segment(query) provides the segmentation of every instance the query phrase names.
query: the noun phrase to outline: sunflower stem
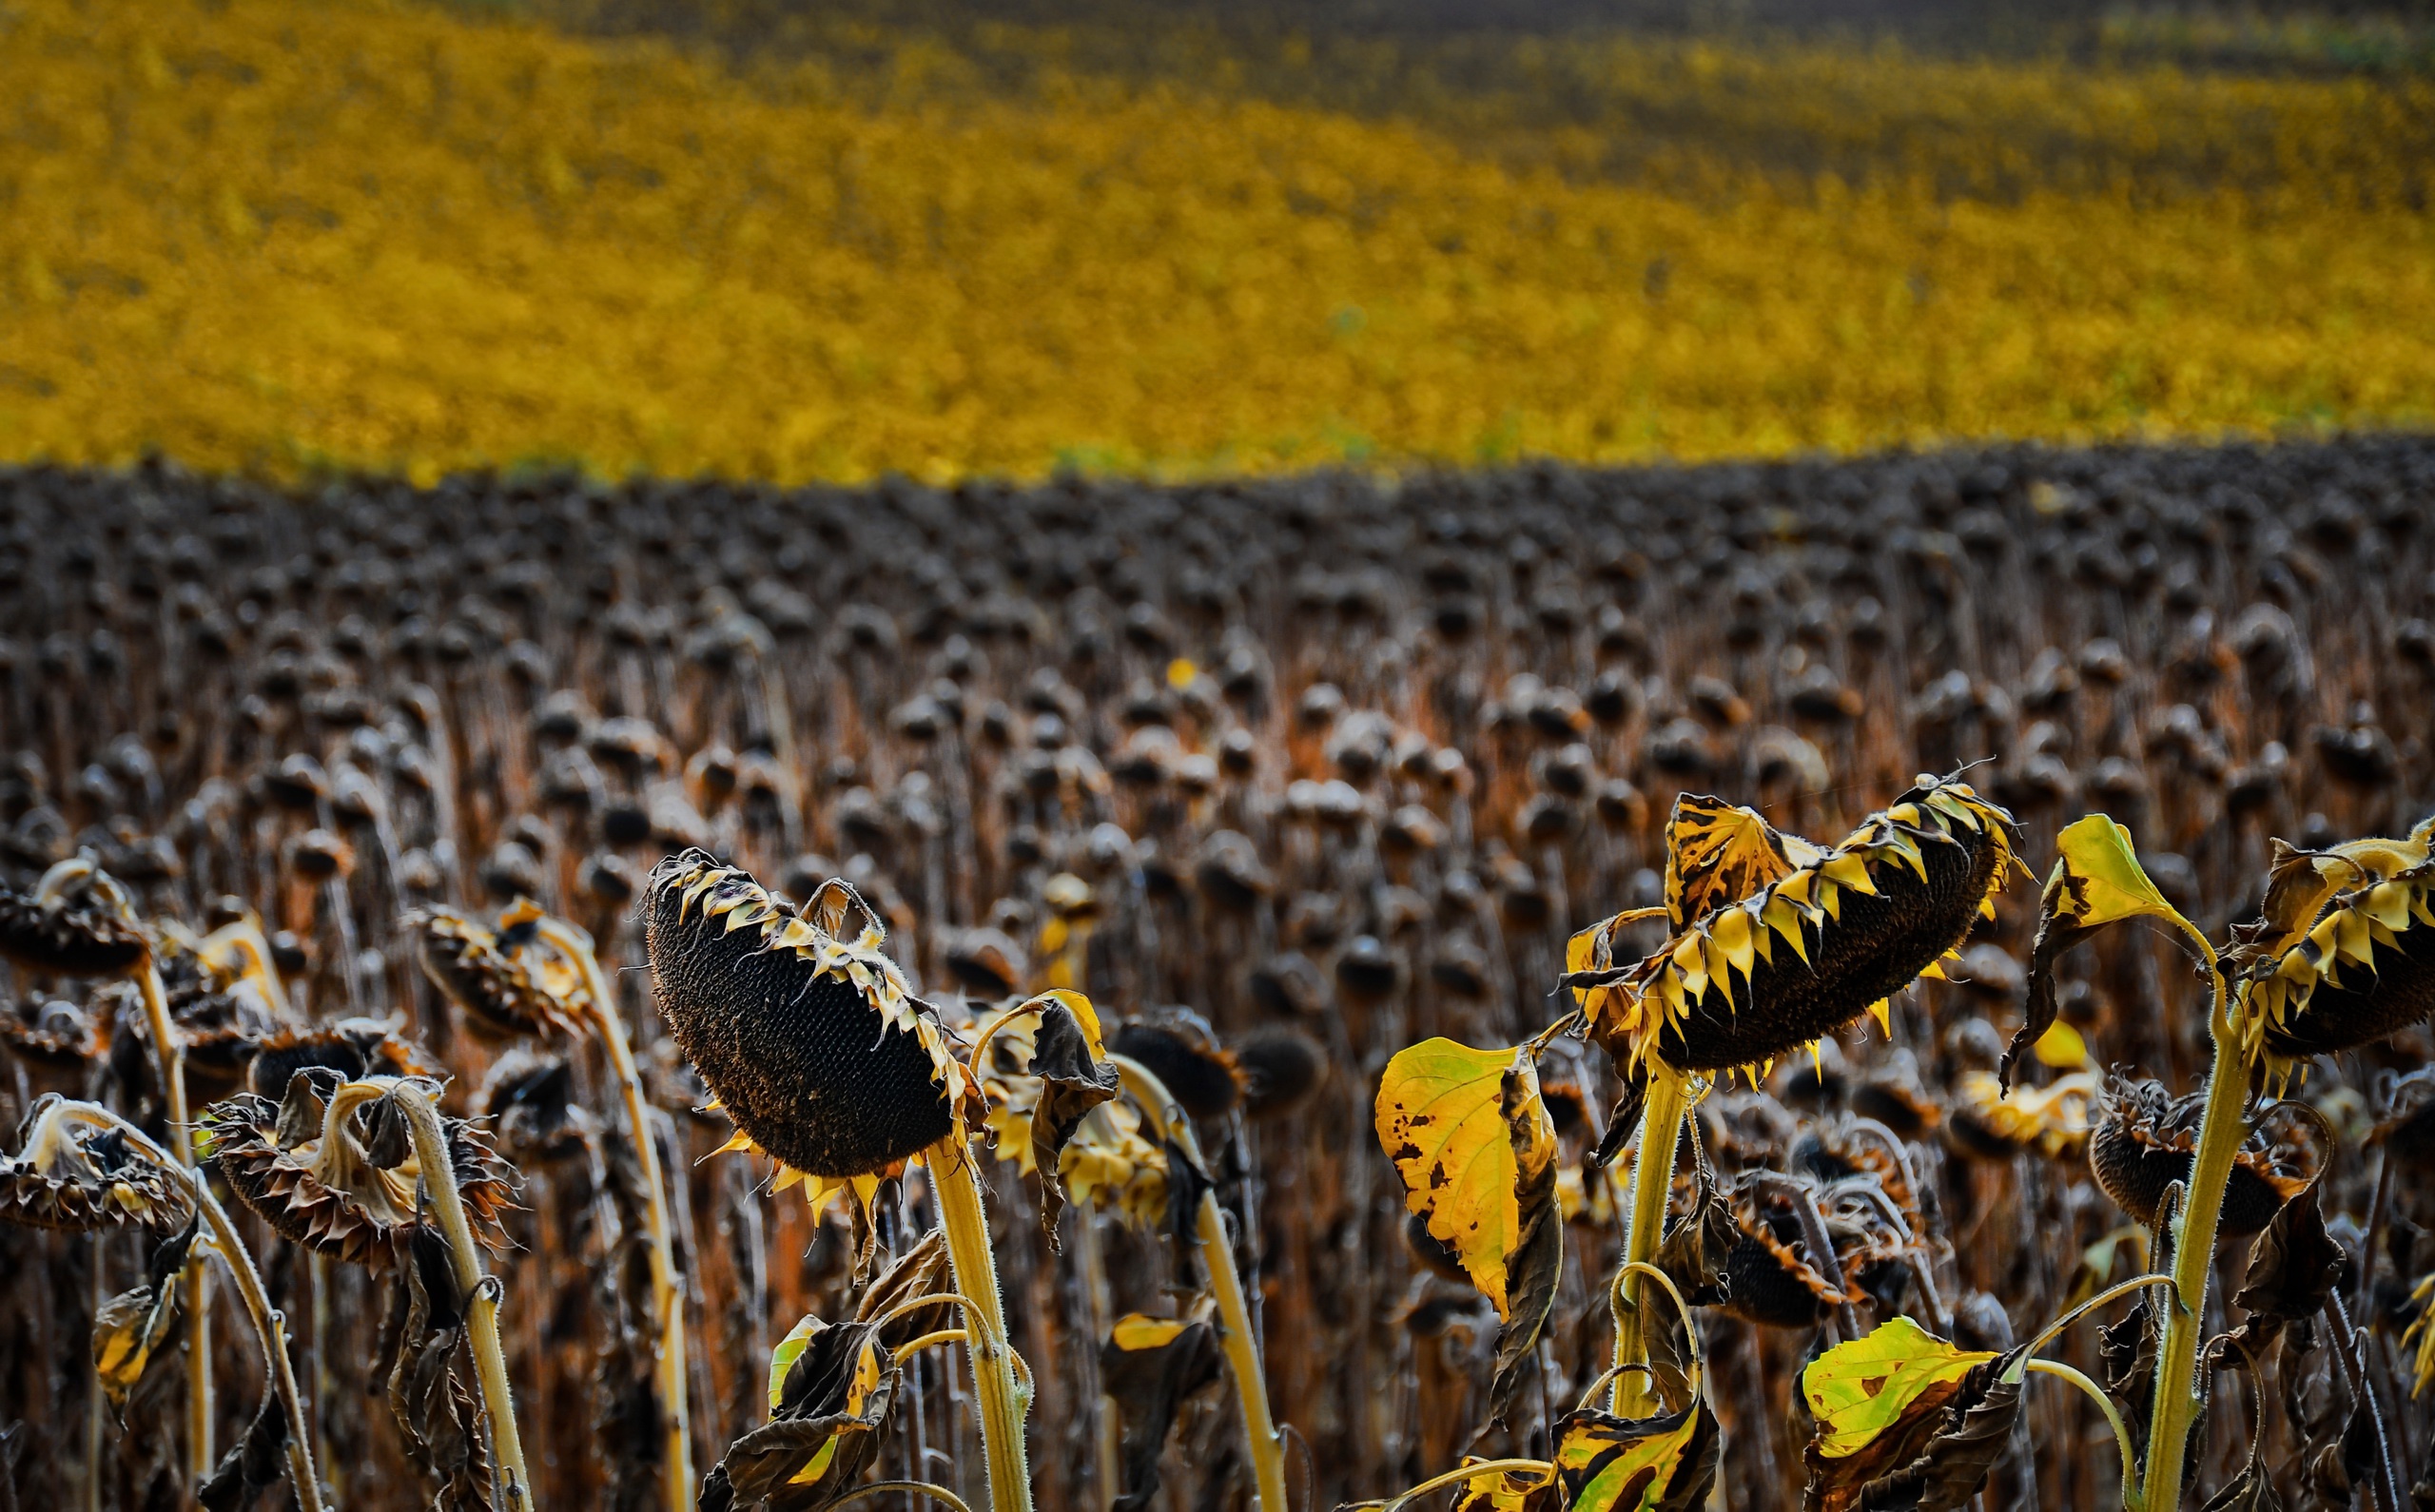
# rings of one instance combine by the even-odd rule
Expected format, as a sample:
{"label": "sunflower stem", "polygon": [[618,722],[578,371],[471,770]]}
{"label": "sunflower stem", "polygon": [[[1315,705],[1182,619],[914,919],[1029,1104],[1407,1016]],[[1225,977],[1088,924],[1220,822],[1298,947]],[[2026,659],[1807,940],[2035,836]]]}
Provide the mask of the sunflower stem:
{"label": "sunflower stem", "polygon": [[2222,1204],[2237,1153],[2248,1132],[2245,1118],[2250,1065],[2241,1049],[2241,1037],[2229,1013],[2229,984],[2211,956],[2208,962],[2215,997],[2209,1019],[2214,1054],[2189,1188],[2173,1222],[2172,1279],[2159,1355],[2140,1505],[2144,1512],[2175,1512],[2180,1505],[2190,1432],[2205,1399],[2207,1382],[2200,1377],[2197,1356]]}
{"label": "sunflower stem", "polygon": [[1032,1504],[1024,1436],[1028,1393],[1017,1384],[977,1166],[959,1119],[946,1136],[924,1153],[937,1193],[957,1291],[969,1300],[970,1338],[967,1348],[974,1371],[988,1492],[993,1512],[1029,1512]]}
{"label": "sunflower stem", "polygon": [[284,1314],[271,1307],[258,1270],[230,1219],[199,1172],[180,1163],[128,1121],[95,1102],[70,1102],[58,1105],[57,1115],[115,1131],[181,1186],[211,1229],[211,1249],[226,1267],[265,1353],[271,1387],[279,1399],[288,1424],[287,1457],[290,1480],[302,1512],[325,1512],[321,1484],[312,1457],[310,1434],[289,1356]]}
{"label": "sunflower stem", "polygon": [[[1257,1339],[1254,1331],[1222,1212],[1213,1190],[1203,1190],[1196,1218],[1196,1232],[1218,1311],[1221,1342],[1241,1405],[1254,1466],[1260,1512],[1287,1512],[1283,1466],[1283,1446],[1267,1396]],[[1130,1094],[1159,1126],[1162,1136],[1177,1145],[1198,1167],[1203,1161],[1189,1120],[1159,1079],[1148,1068],[1122,1055],[1109,1056]]]}
{"label": "sunflower stem", "polygon": [[490,1422],[505,1512],[528,1512],[534,1504],[504,1359],[497,1320],[500,1289],[486,1276],[461,1201],[446,1134],[436,1105],[420,1085],[402,1080],[385,1090],[406,1116],[430,1205],[450,1250],[458,1285],[467,1298],[468,1335],[477,1366],[485,1410]]}
{"label": "sunflower stem", "polygon": [[2116,1440],[2121,1470],[2119,1495],[2125,1512],[2142,1512],[2136,1475],[2136,1458],[2126,1423],[2110,1396],[2084,1373],[2063,1363],[2036,1359],[2025,1360],[2025,1371],[2052,1376],[2075,1386],[2094,1402],[2108,1422]]}
{"label": "sunflower stem", "polygon": [[[188,1310],[187,1356],[187,1437],[189,1480],[198,1484],[215,1469],[213,1395],[208,1319],[209,1281],[205,1260],[189,1255],[181,1277]],[[191,1126],[183,1070],[183,1056],[156,965],[148,948],[136,974],[167,1107],[169,1143],[177,1165],[191,1172],[194,1165]]]}
{"label": "sunflower stem", "polygon": [[[1666,1214],[1680,1132],[1688,1103],[1687,1077],[1651,1056],[1640,1136],[1633,1159],[1630,1212],[1624,1259],[1625,1267],[1649,1264],[1657,1250]],[[1642,1367],[1647,1362],[1640,1274],[1626,1270],[1621,1289],[1623,1305],[1617,1311],[1611,1410],[1622,1418],[1650,1416],[1658,1407],[1651,1376]]]}
{"label": "sunflower stem", "polygon": [[646,1212],[655,1314],[659,1334],[656,1367],[663,1439],[662,1472],[667,1512],[688,1512],[695,1500],[688,1397],[687,1336],[682,1282],[676,1270],[662,1173],[646,1095],[619,1013],[588,938],[560,920],[545,917],[537,924],[537,934],[576,964],[584,977],[590,1018],[620,1086],[633,1142],[648,1196]]}

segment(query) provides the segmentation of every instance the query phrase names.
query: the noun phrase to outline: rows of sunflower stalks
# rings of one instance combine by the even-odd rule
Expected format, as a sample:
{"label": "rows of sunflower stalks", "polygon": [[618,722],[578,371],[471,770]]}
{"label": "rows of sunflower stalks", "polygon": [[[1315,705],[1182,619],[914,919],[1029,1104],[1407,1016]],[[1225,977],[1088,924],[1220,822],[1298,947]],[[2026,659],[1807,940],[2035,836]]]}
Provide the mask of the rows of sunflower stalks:
{"label": "rows of sunflower stalks", "polygon": [[825,1507],[853,1497],[1062,1507],[1316,1507],[1425,1492],[1475,1506],[2140,1505],[2406,1505],[2435,1439],[2418,1392],[2431,1235],[2425,925],[2435,445],[2370,437],[2277,449],[1968,452],[1698,469],[1310,476],[1169,488],[1119,482],[801,489],[489,475],[283,492],[171,468],[0,474],[0,1506]]}

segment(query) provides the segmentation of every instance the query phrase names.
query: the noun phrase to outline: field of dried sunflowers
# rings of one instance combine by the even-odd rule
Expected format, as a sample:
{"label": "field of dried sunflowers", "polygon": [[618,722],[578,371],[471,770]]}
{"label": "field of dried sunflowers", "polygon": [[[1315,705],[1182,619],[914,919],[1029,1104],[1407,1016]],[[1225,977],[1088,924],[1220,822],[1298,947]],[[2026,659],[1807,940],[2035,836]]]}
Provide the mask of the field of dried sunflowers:
{"label": "field of dried sunflowers", "polygon": [[1981,450],[1830,463],[1295,478],[1165,488],[1120,482],[805,489],[477,475],[282,492],[169,468],[0,474],[0,1507],[665,1507],[1324,1508],[1354,1500],[1463,1508],[2415,1506],[2428,1494],[2429,1010],[2435,444],[2365,438],[2267,450]]}

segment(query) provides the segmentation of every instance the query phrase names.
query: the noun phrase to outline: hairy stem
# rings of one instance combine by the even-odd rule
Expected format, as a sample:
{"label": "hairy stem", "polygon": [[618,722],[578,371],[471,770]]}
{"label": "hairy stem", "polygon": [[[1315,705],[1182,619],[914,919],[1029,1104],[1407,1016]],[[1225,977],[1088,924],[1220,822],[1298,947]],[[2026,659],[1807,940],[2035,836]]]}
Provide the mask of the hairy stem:
{"label": "hairy stem", "polygon": [[[1624,1260],[1626,1267],[1647,1264],[1657,1251],[1665,1224],[1682,1123],[1687,1108],[1687,1080],[1682,1074],[1651,1057],[1640,1136],[1632,1166],[1631,1203]],[[1646,1365],[1642,1276],[1627,1270],[1622,1278],[1622,1307],[1617,1312],[1611,1411],[1623,1418],[1650,1416],[1659,1406],[1648,1372],[1634,1367]]]}
{"label": "hairy stem", "polygon": [[490,1420],[504,1512],[528,1512],[534,1503],[497,1326],[499,1289],[486,1276],[461,1201],[445,1134],[436,1104],[421,1087],[408,1080],[384,1089],[406,1115],[431,1208],[449,1248],[458,1284],[467,1298],[468,1335],[477,1365],[485,1410]]}
{"label": "hairy stem", "polygon": [[1023,1430],[1030,1393],[1016,1381],[1014,1354],[1009,1344],[977,1165],[959,1120],[947,1135],[924,1153],[938,1197],[955,1284],[967,1302],[968,1352],[974,1369],[988,1493],[993,1512],[1030,1512],[1032,1503]]}
{"label": "hairy stem", "polygon": [[[205,1259],[190,1254],[182,1274],[189,1325],[186,1358],[189,1479],[198,1484],[216,1465],[208,1308],[210,1285]],[[183,1068],[183,1052],[173,1025],[157,968],[147,951],[137,975],[167,1107],[168,1137],[178,1166],[190,1170],[194,1165],[191,1126]]]}
{"label": "hairy stem", "polygon": [[[1264,1371],[1222,1212],[1213,1191],[1203,1191],[1196,1219],[1196,1233],[1218,1311],[1221,1342],[1240,1402],[1254,1466],[1260,1512],[1287,1512],[1283,1464],[1283,1440],[1276,1428],[1265,1388]],[[1162,1137],[1176,1144],[1197,1166],[1203,1162],[1190,1122],[1156,1074],[1127,1056],[1110,1055],[1131,1096],[1159,1127]]]}
{"label": "hairy stem", "polygon": [[2177,1512],[2192,1426],[2204,1404],[2207,1382],[2200,1377],[2197,1356],[2222,1203],[2237,1152],[2247,1134],[2245,1116],[2250,1067],[2240,1049],[2240,1037],[2228,1013],[2229,984],[2210,960],[2215,994],[2210,1021],[2214,1056],[2189,1187],[2173,1224],[2172,1282],[2159,1353],[2141,1503],[2144,1512]]}
{"label": "hairy stem", "polygon": [[590,1018],[620,1086],[632,1139],[648,1196],[646,1212],[654,1307],[659,1337],[656,1365],[664,1450],[661,1463],[667,1512],[688,1512],[695,1500],[688,1397],[687,1336],[683,1285],[675,1266],[664,1183],[647,1098],[616,1005],[587,937],[554,917],[538,921],[538,935],[579,966],[586,983]]}

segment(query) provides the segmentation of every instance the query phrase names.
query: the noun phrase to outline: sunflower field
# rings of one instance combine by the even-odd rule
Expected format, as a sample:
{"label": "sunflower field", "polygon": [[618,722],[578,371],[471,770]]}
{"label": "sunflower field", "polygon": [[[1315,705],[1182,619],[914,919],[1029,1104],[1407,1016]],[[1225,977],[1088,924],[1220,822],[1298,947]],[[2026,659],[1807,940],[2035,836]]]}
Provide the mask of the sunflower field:
{"label": "sunflower field", "polygon": [[1112,469],[1179,475],[1542,456],[1587,460],[1844,451],[1957,436],[2131,437],[2423,424],[2435,411],[2435,248],[2426,213],[2435,88],[2412,73],[2247,76],[2162,66],[1947,61],[1879,47],[1643,39],[1421,58],[1391,42],[1296,37],[1250,52],[1193,30],[991,25],[936,36],[892,22],[769,23],[752,48],[545,26],[543,12],[371,3],[10,0],[0,18],[0,456],[108,464],[150,454],[276,475],[569,463],[590,472],[839,479]]}

